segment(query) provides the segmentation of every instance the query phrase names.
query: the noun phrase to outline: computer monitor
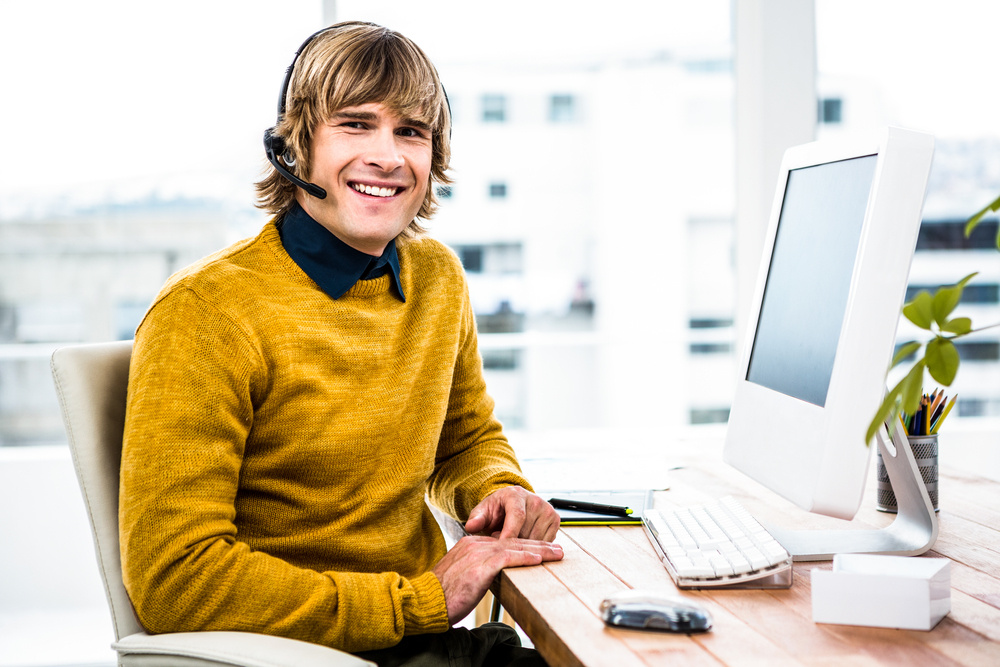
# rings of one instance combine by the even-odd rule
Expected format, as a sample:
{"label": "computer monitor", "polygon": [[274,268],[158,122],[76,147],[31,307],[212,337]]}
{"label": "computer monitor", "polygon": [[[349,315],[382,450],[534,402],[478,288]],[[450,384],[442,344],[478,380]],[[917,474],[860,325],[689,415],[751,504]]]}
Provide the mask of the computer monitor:
{"label": "computer monitor", "polygon": [[[853,518],[862,502],[872,447],[865,440],[867,428],[885,394],[885,375],[893,355],[895,336],[917,235],[934,146],[932,135],[891,127],[875,139],[813,143],[789,149],[783,158],[766,238],[726,438],[723,460],[806,510],[845,519]],[[840,535],[811,536],[808,546],[789,545],[769,527],[797,559],[825,558],[842,551],[915,552],[913,547],[897,548],[881,537],[873,538],[872,546],[858,548],[838,542]],[[904,457],[895,477],[909,476],[909,465]],[[877,441],[894,456],[898,447],[878,436]]]}

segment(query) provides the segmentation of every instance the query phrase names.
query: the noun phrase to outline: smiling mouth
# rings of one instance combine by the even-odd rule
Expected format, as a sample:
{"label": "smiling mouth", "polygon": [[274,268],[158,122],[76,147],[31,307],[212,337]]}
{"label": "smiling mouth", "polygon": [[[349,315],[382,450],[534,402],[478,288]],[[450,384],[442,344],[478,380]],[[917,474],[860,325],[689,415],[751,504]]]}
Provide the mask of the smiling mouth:
{"label": "smiling mouth", "polygon": [[397,187],[380,187],[356,183],[352,183],[351,186],[357,192],[368,195],[378,197],[391,197],[397,194],[401,189]]}

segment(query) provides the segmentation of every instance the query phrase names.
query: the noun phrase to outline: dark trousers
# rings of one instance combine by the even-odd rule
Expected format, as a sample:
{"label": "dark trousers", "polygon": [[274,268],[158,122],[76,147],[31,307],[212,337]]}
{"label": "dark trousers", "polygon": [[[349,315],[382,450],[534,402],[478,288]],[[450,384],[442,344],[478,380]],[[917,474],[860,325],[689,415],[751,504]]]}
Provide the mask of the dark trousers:
{"label": "dark trousers", "polygon": [[509,626],[501,623],[488,623],[474,629],[453,628],[444,633],[406,636],[397,646],[379,650],[356,654],[383,667],[548,667],[535,649],[522,647],[516,631]]}

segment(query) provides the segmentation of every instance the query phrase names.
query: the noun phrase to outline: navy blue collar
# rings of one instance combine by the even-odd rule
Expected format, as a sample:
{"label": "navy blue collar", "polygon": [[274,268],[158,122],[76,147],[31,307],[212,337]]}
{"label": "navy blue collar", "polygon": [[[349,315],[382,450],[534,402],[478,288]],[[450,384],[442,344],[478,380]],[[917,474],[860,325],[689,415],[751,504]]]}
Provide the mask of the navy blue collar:
{"label": "navy blue collar", "polygon": [[334,299],[341,298],[357,281],[377,278],[388,273],[391,277],[399,298],[405,303],[405,296],[401,289],[399,261],[394,239],[388,244],[379,258],[361,252],[349,246],[312,218],[295,202],[283,218],[278,228],[280,237],[285,250],[297,265],[327,294]]}

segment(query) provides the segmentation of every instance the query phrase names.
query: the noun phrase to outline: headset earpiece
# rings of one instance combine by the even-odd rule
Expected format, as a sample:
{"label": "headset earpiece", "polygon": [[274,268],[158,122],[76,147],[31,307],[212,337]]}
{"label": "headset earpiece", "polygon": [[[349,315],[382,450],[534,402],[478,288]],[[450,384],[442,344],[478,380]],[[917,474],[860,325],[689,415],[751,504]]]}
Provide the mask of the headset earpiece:
{"label": "headset earpiece", "polygon": [[[324,199],[327,195],[326,191],[316,184],[304,181],[289,171],[287,167],[294,166],[295,160],[289,160],[284,139],[279,135],[273,133],[274,127],[266,129],[263,140],[267,159],[282,176],[314,197]],[[286,163],[281,163],[278,158],[279,154]]]}
{"label": "headset earpiece", "polygon": [[265,151],[270,156],[271,154],[278,155],[285,153],[286,149],[284,138],[279,135],[274,134],[275,127],[271,127],[265,131],[264,138]]}

